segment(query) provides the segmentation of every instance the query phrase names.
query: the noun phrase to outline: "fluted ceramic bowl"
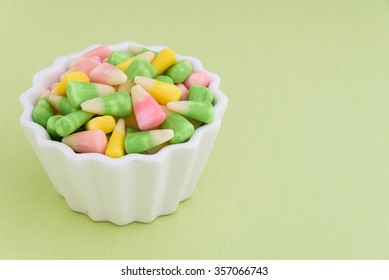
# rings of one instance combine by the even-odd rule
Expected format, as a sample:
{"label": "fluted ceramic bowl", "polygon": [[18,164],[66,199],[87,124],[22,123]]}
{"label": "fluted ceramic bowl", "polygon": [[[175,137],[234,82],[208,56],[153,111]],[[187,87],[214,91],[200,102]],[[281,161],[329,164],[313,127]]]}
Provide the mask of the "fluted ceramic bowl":
{"label": "fluted ceramic bowl", "polygon": [[[177,55],[178,60],[185,59],[189,60],[193,66],[193,71],[207,71],[212,78],[209,87],[215,95],[214,103],[215,117],[213,121],[196,129],[190,140],[185,143],[169,145],[152,155],[138,154],[130,154],[120,158],[114,159],[101,154],[93,153],[78,154],[66,145],[60,142],[52,141],[44,128],[32,120],[32,111],[41,93],[53,83],[59,80],[60,76],[66,71],[70,62],[75,58],[99,45],[93,45],[78,53],[59,57],[54,61],[53,65],[38,72],[33,76],[33,86],[20,96],[20,102],[23,108],[20,120],[21,126],[28,140],[54,186],[56,190],[66,201],[69,207],[75,211],[85,213],[94,221],[109,221],[118,225],[123,225],[136,221],[147,223],[153,221],[156,217],[172,213],[176,210],[180,202],[189,198],[195,189],[220,128],[222,119],[228,103],[227,98],[219,88],[220,80],[219,76],[204,69],[201,63],[197,58]],[[129,44],[137,44],[133,42],[125,42],[109,46],[111,50],[119,50],[126,51]],[[157,52],[166,46],[144,46]]]}

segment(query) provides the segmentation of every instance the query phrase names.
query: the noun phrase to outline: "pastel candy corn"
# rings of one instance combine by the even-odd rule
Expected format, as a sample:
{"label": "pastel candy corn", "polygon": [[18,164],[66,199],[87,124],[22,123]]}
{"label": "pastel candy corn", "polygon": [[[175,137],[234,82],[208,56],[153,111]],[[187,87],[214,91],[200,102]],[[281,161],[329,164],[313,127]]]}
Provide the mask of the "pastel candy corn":
{"label": "pastel candy corn", "polygon": [[61,80],[54,89],[53,92],[54,94],[65,95],[66,95],[66,89],[68,82],[73,81],[85,82],[89,82],[90,81],[88,75],[87,75],[83,72],[78,71],[74,71],[69,73],[61,79]]}
{"label": "pastel candy corn", "polygon": [[150,49],[135,45],[131,44],[128,47],[129,52],[133,54],[134,55],[136,55],[147,52],[154,52],[152,53],[156,54],[158,53],[150,50]]}
{"label": "pastel candy corn", "polygon": [[83,57],[79,62],[77,66],[75,66],[75,71],[78,71],[83,72],[87,75],[89,75],[91,71],[99,65],[101,64],[101,62],[98,58],[94,57]]}
{"label": "pastel candy corn", "polygon": [[134,81],[135,76],[140,76],[152,78],[156,75],[154,67],[150,64],[150,62],[141,57],[139,58],[135,58],[132,62],[128,67],[125,73],[130,81]]}
{"label": "pastel candy corn", "polygon": [[163,143],[168,141],[173,138],[174,134],[173,130],[169,129],[160,129],[158,130],[154,130],[138,132],[130,133],[126,135],[124,144],[126,153],[128,154],[135,153],[141,153],[151,149]]}
{"label": "pastel candy corn", "polygon": [[132,87],[131,92],[133,100],[134,112],[138,126],[140,130],[146,130],[153,129],[157,127],[165,121],[166,116],[163,110],[151,95],[139,85],[135,85],[137,86]]}
{"label": "pastel candy corn", "polygon": [[114,130],[113,131],[110,138],[105,151],[105,155],[106,155],[112,158],[117,158],[121,157],[125,155],[124,146],[124,140],[126,135],[125,124],[124,120],[123,119],[119,119]]}
{"label": "pastel candy corn", "polygon": [[109,115],[119,117],[125,117],[130,115],[132,110],[132,101],[130,96],[128,92],[123,91],[115,93],[94,98],[86,101],[81,104],[82,110],[92,113],[102,115]]}
{"label": "pastel candy corn", "polygon": [[200,101],[207,102],[212,104],[214,96],[212,92],[209,88],[199,85],[195,85],[190,87],[188,95],[188,100],[193,101]]}
{"label": "pastel candy corn", "polygon": [[168,129],[172,129],[174,132],[174,137],[169,141],[171,144],[182,143],[186,141],[193,135],[194,131],[194,127],[191,122],[189,122],[186,118],[179,114],[172,111],[171,111],[164,106],[161,105],[161,106],[165,113],[167,117],[163,124],[162,123],[161,128]]}
{"label": "pastel candy corn", "polygon": [[165,75],[159,75],[158,77],[157,75],[154,79],[167,83],[172,84],[174,84],[174,82],[169,76]]}
{"label": "pastel candy corn", "polygon": [[180,98],[181,101],[188,100],[188,95],[189,91],[187,87],[183,84],[182,83],[175,85],[181,90],[182,94]]}
{"label": "pastel candy corn", "polygon": [[83,54],[84,57],[93,57],[97,56],[98,57],[102,60],[110,56],[111,51],[107,45],[100,45],[90,50]]}
{"label": "pastel candy corn", "polygon": [[58,135],[64,137],[69,135],[85,124],[93,115],[93,114],[86,112],[82,110],[78,110],[78,111],[73,112],[63,117],[56,121],[55,125],[55,129]]}
{"label": "pastel candy corn", "polygon": [[167,108],[178,113],[205,123],[211,123],[214,118],[214,109],[212,105],[212,104],[206,102],[192,101],[178,101],[176,102],[170,102],[167,104]]}
{"label": "pastel candy corn", "polygon": [[69,82],[67,86],[67,96],[70,102],[74,107],[79,108],[81,103],[87,100],[95,98],[101,96],[114,93],[115,89],[111,86],[103,84],[96,83],[78,82]]}
{"label": "pastel candy corn", "polygon": [[101,116],[95,117],[88,121],[85,125],[85,129],[88,130],[101,130],[106,134],[111,133],[114,129],[116,125],[116,121],[114,117],[110,116],[106,115],[108,116]]}
{"label": "pastel candy corn", "polygon": [[58,134],[55,129],[55,123],[62,117],[64,117],[61,115],[55,115],[51,117],[50,117],[47,122],[47,126],[46,129],[48,133],[52,140],[61,140],[62,137],[59,135]]}
{"label": "pastel candy corn", "polygon": [[53,94],[49,96],[49,101],[51,105],[63,115],[66,115],[73,112],[78,110],[78,108],[72,105],[66,96],[56,95]]}
{"label": "pastel candy corn", "polygon": [[167,76],[171,77],[175,84],[181,83],[185,81],[189,76],[192,72],[192,64],[187,60],[181,60],[169,68],[166,73]]}
{"label": "pastel candy corn", "polygon": [[127,81],[127,76],[121,71],[114,66],[108,63],[104,62],[99,65],[92,70],[89,75],[90,79],[90,81],[98,83],[101,83],[109,85],[118,85],[123,83]]}
{"label": "pastel candy corn", "polygon": [[76,152],[83,153],[97,153],[104,154],[107,144],[107,138],[105,134],[102,130],[91,130],[87,131],[83,131],[72,134],[62,139],[62,143],[66,144]]}
{"label": "pastel candy corn", "polygon": [[189,89],[191,86],[196,85],[201,85],[207,87],[209,86],[210,82],[210,76],[208,73],[208,72],[203,71],[201,72],[195,72],[190,75],[185,81],[184,83],[187,88]]}
{"label": "pastel candy corn", "polygon": [[109,57],[107,62],[115,66],[122,62],[126,61],[127,60],[132,57],[133,57],[133,55],[129,53],[115,50],[113,51],[112,51]]}
{"label": "pastel candy corn", "polygon": [[50,117],[54,115],[53,109],[52,108],[48,99],[49,94],[50,96],[50,91],[46,90],[40,97],[32,112],[32,119],[37,123],[46,128],[47,122]]}
{"label": "pastel candy corn", "polygon": [[100,45],[86,52],[82,55],[79,57],[78,57],[71,62],[70,65],[71,68],[78,65],[79,62],[85,57],[98,57],[101,61],[105,59],[110,55],[111,51],[108,46],[104,45]]}
{"label": "pastel candy corn", "polygon": [[175,85],[167,83],[153,79],[145,77],[136,76],[134,80],[137,85],[141,85],[146,91],[150,93],[157,102],[162,105],[166,105],[169,102],[174,101],[178,101],[182,94],[181,90]]}
{"label": "pastel candy corn", "polygon": [[164,48],[158,53],[152,62],[152,64],[155,68],[156,72],[156,75],[160,75],[163,73],[169,68],[176,63],[176,54],[169,48]]}
{"label": "pastel candy corn", "polygon": [[126,72],[126,71],[131,63],[136,59],[138,58],[142,58],[150,62],[154,60],[155,54],[152,52],[148,51],[137,55],[131,58],[127,59],[127,60],[116,65],[117,68],[124,72]]}

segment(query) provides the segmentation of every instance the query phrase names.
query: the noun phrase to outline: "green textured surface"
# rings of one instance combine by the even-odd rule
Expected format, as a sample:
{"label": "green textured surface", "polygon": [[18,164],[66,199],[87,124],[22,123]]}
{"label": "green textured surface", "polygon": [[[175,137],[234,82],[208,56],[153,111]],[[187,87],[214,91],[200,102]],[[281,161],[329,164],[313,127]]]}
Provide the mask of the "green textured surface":
{"label": "green textured surface", "polygon": [[[0,60],[1,94],[0,111],[2,124],[0,175],[0,259],[389,259],[389,5],[388,1],[221,1],[114,1],[42,1],[0,0]],[[229,104],[219,136],[193,197],[181,204],[176,213],[159,218],[150,224],[135,223],[121,227],[105,222],[93,222],[84,215],[70,211],[65,202],[55,191],[19,127],[18,121],[21,111],[17,97],[31,86],[31,78],[35,72],[50,65],[58,55],[77,52],[94,43],[112,44],[129,40],[146,45],[167,45],[180,54],[196,56],[201,59],[205,67],[221,76],[221,88],[229,98]]]}

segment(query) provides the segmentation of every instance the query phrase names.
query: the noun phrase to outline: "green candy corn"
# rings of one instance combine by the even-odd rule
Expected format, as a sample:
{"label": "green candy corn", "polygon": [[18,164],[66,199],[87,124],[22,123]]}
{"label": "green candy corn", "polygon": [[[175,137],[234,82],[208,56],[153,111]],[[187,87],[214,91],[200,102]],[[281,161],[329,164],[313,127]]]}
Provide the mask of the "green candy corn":
{"label": "green candy corn", "polygon": [[116,117],[126,117],[130,115],[132,111],[132,100],[129,93],[125,91],[121,91],[116,93],[106,95],[94,98],[86,101],[81,104],[81,107],[83,111],[95,114],[104,115],[110,115]]}
{"label": "green candy corn", "polygon": [[125,150],[127,154],[134,153],[141,153],[146,151],[168,141],[173,138],[174,134],[173,130],[169,129],[157,129],[159,130],[154,130],[130,133],[126,135],[124,144],[125,146]]}
{"label": "green candy corn", "polygon": [[109,63],[115,66],[122,62],[126,61],[127,60],[132,57],[133,57],[133,55],[127,52],[124,52],[115,50],[113,51],[112,51],[108,59],[108,63]]}
{"label": "green candy corn", "polygon": [[169,76],[165,75],[158,75],[160,76],[156,76],[154,79],[164,82],[171,84],[174,84],[174,81]]}
{"label": "green candy corn", "polygon": [[62,115],[55,115],[51,117],[50,117],[47,122],[47,126],[46,129],[52,140],[57,140],[57,141],[61,140],[62,137],[59,135],[58,134],[55,129],[55,124],[59,119],[63,117]]}
{"label": "green candy corn", "polygon": [[194,85],[189,88],[188,99],[188,100],[193,101],[199,101],[206,102],[212,104],[214,96],[211,90],[207,87],[200,85]]}
{"label": "green candy corn", "polygon": [[209,123],[214,119],[214,108],[211,103],[196,101],[174,101],[176,102],[171,102],[167,103],[167,108],[178,113],[202,122]]}
{"label": "green candy corn", "polygon": [[168,110],[165,106],[161,106],[163,109],[167,117],[161,126],[164,129],[172,129],[174,132],[174,137],[169,141],[171,144],[182,143],[186,141],[193,135],[194,131],[194,127],[191,122],[181,115],[175,112]]}
{"label": "green candy corn", "polygon": [[50,91],[45,91],[41,96],[33,110],[32,115],[32,119],[37,123],[46,128],[48,119],[52,116],[54,115],[53,109],[48,99],[48,97],[50,93]]}
{"label": "green candy corn", "polygon": [[63,117],[56,121],[55,126],[55,130],[59,136],[60,136],[64,137],[69,135],[75,131],[87,122],[93,115],[93,114],[86,112],[82,110],[78,110],[78,111],[73,112]]}
{"label": "green candy corn", "polygon": [[64,96],[52,94],[52,95],[49,96],[49,101],[52,106],[59,111],[62,115],[66,115],[73,112],[78,110],[78,108],[73,106],[68,99]]}
{"label": "green candy corn", "polygon": [[129,66],[126,71],[126,74],[129,80],[133,82],[136,75],[137,76],[141,76],[145,77],[152,78],[156,75],[155,69],[150,62],[141,57],[137,57],[139,58],[135,58]]}
{"label": "green candy corn", "polygon": [[175,84],[181,83],[187,79],[192,72],[192,64],[187,60],[181,60],[169,68],[166,73],[167,76],[171,77]]}
{"label": "green candy corn", "polygon": [[80,108],[80,104],[87,100],[89,100],[101,96],[114,93],[115,89],[109,85],[95,83],[85,82],[68,82],[66,89],[68,99],[73,107]]}

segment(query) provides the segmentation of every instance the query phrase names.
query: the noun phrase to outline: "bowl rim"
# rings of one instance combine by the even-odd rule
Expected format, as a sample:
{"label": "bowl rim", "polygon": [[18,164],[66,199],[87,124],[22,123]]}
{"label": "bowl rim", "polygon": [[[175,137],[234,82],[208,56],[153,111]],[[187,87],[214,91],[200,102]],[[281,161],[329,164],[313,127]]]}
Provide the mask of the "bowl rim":
{"label": "bowl rim", "polygon": [[[215,95],[214,102],[215,117],[211,123],[205,124],[196,129],[194,133],[188,141],[183,143],[168,145],[156,153],[152,154],[128,154],[119,158],[111,158],[103,154],[95,153],[76,153],[68,146],[60,142],[52,140],[44,127],[36,123],[32,119],[32,112],[35,105],[33,101],[38,99],[40,95],[46,87],[43,86],[44,78],[54,71],[58,71],[59,76],[64,72],[59,70],[68,66],[71,60],[96,47],[104,44],[92,44],[83,50],[72,54],[58,56],[50,66],[40,70],[33,75],[32,86],[20,95],[19,100],[23,110],[20,116],[20,125],[26,130],[32,131],[36,142],[41,147],[57,149],[70,160],[94,161],[109,164],[122,164],[131,161],[143,161],[150,162],[161,161],[173,152],[177,150],[192,149],[198,146],[202,135],[211,130],[220,128],[223,115],[228,103],[227,97],[220,89],[220,77],[216,74],[204,68],[200,60],[196,57],[177,54],[177,60],[187,59],[192,63],[193,67],[197,71],[205,71],[209,73],[211,80],[209,87]],[[127,50],[128,45],[130,44],[147,48],[153,51],[159,51],[167,46],[162,45],[146,46],[130,41],[126,41],[112,45],[106,45],[112,50]]]}

